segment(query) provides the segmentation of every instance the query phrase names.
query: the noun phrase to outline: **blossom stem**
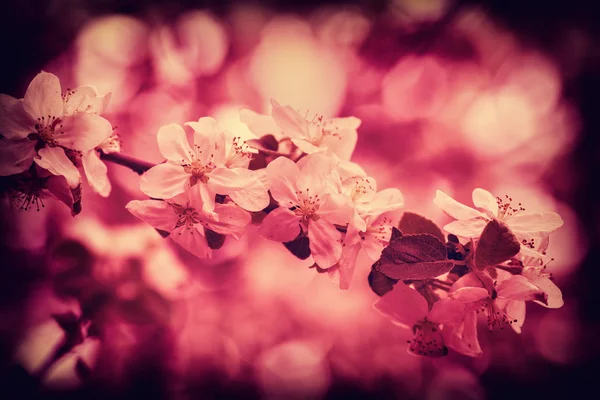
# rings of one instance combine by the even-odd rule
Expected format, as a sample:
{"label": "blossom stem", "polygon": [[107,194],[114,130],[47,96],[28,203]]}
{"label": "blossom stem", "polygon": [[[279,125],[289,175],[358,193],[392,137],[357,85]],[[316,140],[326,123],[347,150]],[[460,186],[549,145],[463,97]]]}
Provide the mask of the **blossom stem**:
{"label": "blossom stem", "polygon": [[154,166],[155,164],[142,160],[133,157],[126,154],[120,153],[105,153],[101,151],[100,154],[101,159],[105,161],[114,163],[128,168],[139,175],[141,175],[148,170]]}

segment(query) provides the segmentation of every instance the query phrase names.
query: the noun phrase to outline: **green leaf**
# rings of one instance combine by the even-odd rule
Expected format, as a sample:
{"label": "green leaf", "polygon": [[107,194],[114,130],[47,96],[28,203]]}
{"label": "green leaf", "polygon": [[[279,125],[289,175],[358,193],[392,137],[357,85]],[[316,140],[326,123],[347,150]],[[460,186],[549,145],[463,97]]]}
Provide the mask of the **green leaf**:
{"label": "green leaf", "polygon": [[421,233],[429,234],[437,238],[443,242],[446,240],[441,229],[432,221],[418,214],[410,212],[404,212],[399,223],[399,228],[403,234],[423,234]]}

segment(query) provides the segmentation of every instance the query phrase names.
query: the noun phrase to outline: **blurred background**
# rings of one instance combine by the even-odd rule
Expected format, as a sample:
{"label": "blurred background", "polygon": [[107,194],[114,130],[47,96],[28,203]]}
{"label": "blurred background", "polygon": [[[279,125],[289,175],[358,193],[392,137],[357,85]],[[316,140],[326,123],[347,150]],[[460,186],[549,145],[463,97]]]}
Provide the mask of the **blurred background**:
{"label": "blurred background", "polygon": [[[442,225],[449,220],[431,203],[438,188],[469,205],[472,188],[482,187],[501,197],[507,194],[531,211],[558,211],[566,223],[552,238],[548,252],[555,260],[547,267],[564,293],[565,307],[553,311],[529,303],[523,333],[479,331],[484,355],[476,360],[456,354],[437,360],[414,357],[405,352],[410,332],[395,326],[371,309],[376,297],[368,286],[369,260],[361,258],[351,291],[340,291],[333,282],[287,252],[283,246],[260,239],[253,228],[239,241],[229,239],[211,260],[198,260],[128,214],[124,206],[130,199],[143,199],[137,174],[116,165],[108,165],[114,192],[105,200],[84,187],[83,212],[73,219],[65,205],[48,201],[43,211],[18,212],[2,202],[0,233],[0,398],[142,398],[146,399],[281,398],[351,398],[502,399],[510,396],[565,397],[575,390],[592,390],[600,349],[600,302],[595,296],[600,278],[598,175],[600,163],[598,96],[600,89],[600,12],[592,2],[419,0],[302,2],[270,1],[24,0],[0,5],[1,92],[21,98],[31,79],[42,69],[59,75],[64,89],[87,83],[114,94],[105,115],[117,128],[125,153],[153,162],[161,162],[155,137],[159,126],[213,116],[226,128],[247,139],[254,136],[238,117],[240,106],[269,114],[269,99],[327,117],[357,115],[362,121],[354,159],[384,187],[398,187],[405,196],[405,210],[421,213]],[[75,321],[83,314],[92,319],[82,327]]]}

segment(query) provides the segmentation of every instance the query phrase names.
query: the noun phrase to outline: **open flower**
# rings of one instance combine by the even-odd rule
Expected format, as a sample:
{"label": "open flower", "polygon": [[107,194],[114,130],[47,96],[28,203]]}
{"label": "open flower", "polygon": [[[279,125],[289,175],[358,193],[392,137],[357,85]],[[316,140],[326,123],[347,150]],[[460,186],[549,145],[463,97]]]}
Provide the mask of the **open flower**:
{"label": "open flower", "polygon": [[159,200],[130,201],[126,207],[133,215],[157,229],[169,232],[171,238],[189,252],[201,258],[211,257],[212,252],[206,239],[206,229],[225,235],[230,235],[237,239],[241,237],[251,220],[250,214],[234,204],[215,204],[214,213],[207,213],[202,210],[202,202],[197,191],[190,191],[165,201]]}
{"label": "open flower", "polygon": [[306,153],[325,152],[330,155],[334,154],[343,160],[350,160],[352,154],[356,145],[357,139],[357,130],[361,123],[360,119],[353,117],[326,119],[321,116],[315,116],[312,120],[307,120],[306,118],[289,106],[282,106],[274,100],[271,100],[272,108],[272,115],[275,122],[282,132],[284,136],[289,137],[296,146]]}
{"label": "open flower", "polygon": [[269,196],[260,172],[248,170],[248,165],[253,153],[249,147],[238,138],[232,137],[221,130],[213,118],[205,117],[196,122],[186,123],[195,130],[193,147],[189,145],[185,132],[181,126],[173,124],[160,128],[158,135],[159,150],[168,161],[152,168],[143,175],[141,181],[141,190],[150,197],[164,199],[173,197],[189,189],[198,191],[202,200],[204,211],[211,212],[215,207],[215,194],[227,195],[239,206],[249,211],[260,211],[269,204]]}
{"label": "open flower", "polygon": [[337,265],[340,276],[340,289],[349,289],[354,272],[357,258],[359,251],[363,250],[368,257],[374,261],[380,258],[383,249],[389,242],[393,225],[391,219],[385,216],[385,213],[399,209],[404,205],[403,197],[399,189],[391,188],[376,192],[376,181],[370,177],[355,177],[344,181],[343,191],[352,202],[354,207],[352,219],[349,223],[344,241],[343,255]]}
{"label": "open flower", "polygon": [[62,94],[59,80],[55,75],[41,71],[31,82],[22,100],[5,95],[0,95],[0,133],[3,137],[2,142],[2,157],[0,163],[0,176],[7,176],[26,171],[34,162],[53,174],[64,176],[72,190],[80,185],[79,173],[74,164],[76,158],[82,155],[84,168],[88,172],[86,155],[110,136],[113,129],[107,120],[96,114],[103,112],[110,98],[110,93],[105,96],[98,96],[93,88],[86,86],[79,87]]}
{"label": "open flower", "polygon": [[320,154],[313,154],[303,159],[299,165],[284,157],[280,157],[271,162],[265,170],[272,197],[279,203],[279,207],[268,214],[262,222],[259,232],[265,238],[280,242],[294,241],[301,233],[307,233],[311,253],[316,263],[323,269],[333,266],[342,256],[342,235],[333,224],[345,225],[350,221],[352,209],[348,199],[340,193],[341,182],[333,167],[331,158]]}
{"label": "open flower", "polygon": [[512,198],[506,196],[506,198],[495,197],[489,192],[480,188],[473,190],[472,198],[475,206],[485,211],[481,212],[458,202],[439,190],[437,191],[434,203],[448,215],[456,220],[444,226],[444,230],[461,237],[470,238],[478,238],[489,221],[495,218],[505,222],[521,243],[521,251],[527,254],[535,254],[532,250],[536,239],[547,235],[562,226],[563,222],[560,216],[555,212],[532,213],[526,213],[520,202],[517,206],[512,206]]}
{"label": "open flower", "polygon": [[428,304],[425,298],[415,290],[399,281],[393,289],[382,296],[373,305],[376,310],[388,317],[396,324],[406,328],[412,329],[414,335],[412,339],[408,341],[409,345],[408,349],[409,353],[425,356],[438,357],[447,355],[448,351],[440,325],[460,319],[464,312],[464,307],[461,302],[450,299],[444,299],[436,301],[431,310],[428,310]]}
{"label": "open flower", "polygon": [[525,319],[525,301],[537,300],[547,304],[548,296],[525,277],[521,275],[512,275],[506,271],[498,270],[498,278],[493,280],[484,272],[478,274],[474,272],[468,273],[455,282],[449,292],[450,297],[469,305],[467,312],[483,312],[487,315],[488,328],[492,330],[497,328],[502,329],[506,326],[510,326],[519,334]]}

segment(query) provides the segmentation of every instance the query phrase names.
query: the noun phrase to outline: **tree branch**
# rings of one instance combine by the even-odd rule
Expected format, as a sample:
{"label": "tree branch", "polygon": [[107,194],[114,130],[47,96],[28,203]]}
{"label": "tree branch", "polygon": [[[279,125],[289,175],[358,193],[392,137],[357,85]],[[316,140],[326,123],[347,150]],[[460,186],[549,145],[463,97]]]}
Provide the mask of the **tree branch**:
{"label": "tree branch", "polygon": [[100,158],[105,161],[114,163],[128,168],[139,175],[141,175],[148,170],[156,165],[146,161],[140,160],[131,156],[121,153],[109,153],[107,154],[101,151],[100,154]]}

